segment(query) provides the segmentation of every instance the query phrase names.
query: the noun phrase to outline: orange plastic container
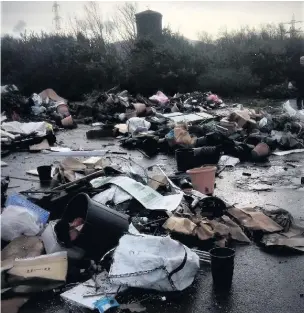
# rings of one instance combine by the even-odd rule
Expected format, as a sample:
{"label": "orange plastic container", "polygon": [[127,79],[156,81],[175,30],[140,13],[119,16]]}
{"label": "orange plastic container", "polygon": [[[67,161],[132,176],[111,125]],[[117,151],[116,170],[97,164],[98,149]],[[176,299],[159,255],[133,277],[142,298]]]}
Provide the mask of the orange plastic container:
{"label": "orange plastic container", "polygon": [[190,175],[191,181],[194,189],[199,191],[204,194],[213,194],[214,190],[215,179],[216,167],[214,166],[202,166],[204,167],[189,169],[186,173]]}

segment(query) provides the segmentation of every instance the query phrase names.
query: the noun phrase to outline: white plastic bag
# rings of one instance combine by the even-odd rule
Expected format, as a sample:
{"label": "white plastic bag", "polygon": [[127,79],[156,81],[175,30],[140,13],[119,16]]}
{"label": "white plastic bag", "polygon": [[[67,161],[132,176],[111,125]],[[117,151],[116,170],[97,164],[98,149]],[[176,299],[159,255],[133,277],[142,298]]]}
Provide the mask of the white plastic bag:
{"label": "white plastic bag", "polygon": [[268,122],[267,118],[265,117],[263,117],[259,122],[259,127],[261,128],[266,126]]}
{"label": "white plastic bag", "polygon": [[6,207],[1,215],[1,231],[2,239],[6,241],[11,241],[14,239],[23,235],[28,236],[34,236],[38,234],[42,230],[43,226],[39,221],[39,217],[32,212],[23,207],[10,205]]}
{"label": "white plastic bag", "polygon": [[297,110],[293,108],[296,108],[296,101],[294,100],[287,100],[283,105],[283,110],[288,113],[288,114],[290,117],[294,117],[299,119],[303,121],[304,121],[304,110]]}
{"label": "white plastic bag", "polygon": [[151,127],[151,123],[142,118],[136,117],[132,117],[126,122],[128,130],[128,132],[132,134],[138,130],[143,131],[147,131]]}
{"label": "white plastic bag", "polygon": [[152,289],[162,291],[170,291],[183,290],[191,285],[199,268],[199,259],[198,255],[185,246],[169,237],[161,237],[149,235],[130,235],[126,234],[120,239],[119,244],[114,253],[114,260],[109,273],[110,280],[113,284],[148,289]]}

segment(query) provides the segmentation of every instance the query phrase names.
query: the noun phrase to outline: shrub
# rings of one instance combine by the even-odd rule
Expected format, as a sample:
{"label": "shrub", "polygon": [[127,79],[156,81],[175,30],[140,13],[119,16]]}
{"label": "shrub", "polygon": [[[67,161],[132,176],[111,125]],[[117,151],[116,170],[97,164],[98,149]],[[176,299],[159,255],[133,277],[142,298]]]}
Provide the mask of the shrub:
{"label": "shrub", "polygon": [[283,85],[287,82],[289,72],[292,66],[299,66],[299,57],[304,54],[304,42],[303,37],[289,38],[285,35],[282,26],[268,26],[260,30],[245,28],[235,32],[223,33],[216,41],[205,35],[202,41],[194,45],[186,39],[168,29],[164,29],[162,38],[157,41],[145,40],[138,41],[131,45],[131,50],[125,51],[123,55],[100,34],[95,36],[79,32],[75,36],[54,34],[25,34],[19,39],[6,36],[1,38],[2,76],[2,84],[15,84],[26,95],[48,88],[53,88],[59,94],[71,100],[78,100],[86,93],[96,90],[105,90],[119,84],[133,93],[141,93],[145,95],[150,95],[159,89],[171,95],[177,92],[186,92],[196,90],[210,90],[224,96],[235,95],[254,95],[259,94],[271,97],[288,97],[288,92],[283,90]]}

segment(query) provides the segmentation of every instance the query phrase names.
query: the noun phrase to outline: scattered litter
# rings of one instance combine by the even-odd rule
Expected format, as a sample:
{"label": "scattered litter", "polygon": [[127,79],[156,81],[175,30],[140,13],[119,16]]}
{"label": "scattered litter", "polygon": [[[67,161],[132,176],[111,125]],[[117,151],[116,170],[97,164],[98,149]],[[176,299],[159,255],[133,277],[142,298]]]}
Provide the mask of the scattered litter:
{"label": "scattered litter", "polygon": [[169,211],[170,212],[176,210],[182,199],[183,195],[182,193],[171,195],[163,196],[148,186],[146,186],[128,177],[117,176],[119,177],[110,178],[104,178],[100,177],[95,179],[90,182],[94,188],[98,188],[107,184],[113,184],[119,187],[131,195],[143,205],[146,209],[153,210]]}
{"label": "scattered litter", "polygon": [[107,298],[100,299],[95,302],[94,303],[94,307],[99,310],[100,313],[102,313],[106,311],[111,308],[118,307],[119,307],[119,303],[114,299],[116,298],[110,297],[105,297]]}
{"label": "scattered litter", "polygon": [[[295,108],[293,100],[283,104],[284,114],[246,108],[242,105],[225,105],[218,95],[208,92],[177,93],[172,98],[159,91],[148,99],[140,95],[132,96],[116,87],[106,92],[95,91],[85,97],[85,102],[69,103],[50,88],[27,99],[13,86],[6,86],[1,96],[5,109],[1,117],[1,157],[17,151],[39,151],[56,159],[25,173],[41,177],[40,189],[30,189],[14,195],[6,196],[10,181],[9,176],[1,180],[2,223],[2,239],[9,242],[2,252],[3,275],[18,277],[16,282],[5,281],[2,291],[25,292],[38,292],[64,286],[62,298],[89,309],[104,312],[114,307],[133,312],[142,312],[147,309],[138,301],[119,305],[115,298],[130,287],[162,291],[182,291],[192,284],[202,263],[210,267],[214,254],[207,252],[214,247],[226,247],[232,244],[248,244],[253,240],[266,249],[280,251],[285,248],[304,253],[303,226],[296,224],[290,213],[280,209],[271,211],[261,207],[237,208],[212,195],[220,172],[228,167],[234,168],[239,162],[245,162],[249,172],[242,171],[243,178],[235,182],[240,189],[244,184],[252,192],[271,191],[276,180],[289,187],[291,181],[299,190],[304,183],[300,166],[287,163],[276,173],[277,162],[283,158],[270,159],[268,172],[259,177],[258,162],[265,162],[271,154],[278,156],[304,152],[304,114]],[[76,127],[76,121],[86,124],[86,138],[98,140],[96,150],[83,150],[80,144],[76,150],[54,145],[56,141],[54,131]],[[158,154],[175,155],[176,164],[166,163],[163,171],[158,164],[144,168],[142,156],[137,158],[123,150],[111,151],[118,142],[123,149],[137,150],[149,159]],[[10,176],[11,179],[40,182],[34,179]],[[73,288],[67,291],[70,286],[69,270],[73,276]],[[73,264],[77,261],[84,261],[80,269]],[[1,161],[1,166],[13,166],[11,157],[9,164]],[[166,301],[166,297],[158,296],[157,300]],[[249,173],[250,169],[256,170],[256,175]],[[246,162],[254,163],[251,169]],[[87,268],[86,260],[91,260]],[[75,139],[74,146],[80,143]],[[49,184],[43,186],[45,179]],[[108,150],[97,150],[103,147]]]}
{"label": "scattered litter", "polygon": [[102,296],[109,295],[113,294],[114,295],[127,289],[126,287],[121,287],[118,285],[114,285],[107,279],[107,275],[104,271],[96,276],[97,291],[91,287],[95,285],[95,280],[91,279],[61,294],[61,297],[65,299],[76,303],[84,307],[88,308],[92,310],[95,308],[94,303],[98,300],[102,299]]}
{"label": "scattered litter", "polygon": [[239,224],[246,228],[250,230],[261,230],[266,232],[271,233],[282,231],[282,227],[276,223],[270,218],[264,214],[264,213],[257,210],[253,207],[251,207],[240,209],[233,207],[228,210],[229,214],[233,216],[233,218],[237,220]]}
{"label": "scattered litter", "polygon": [[15,121],[11,122],[6,122],[1,124],[1,128],[6,131],[9,132],[19,134],[28,135],[32,133],[34,133],[38,136],[45,136],[48,129],[50,129],[51,125],[45,122],[36,122],[22,123]]}
{"label": "scattered litter", "polygon": [[13,194],[8,197],[5,204],[5,207],[11,206],[18,206],[23,207],[37,215],[39,223],[46,224],[49,218],[50,214],[51,213],[47,211],[38,206],[30,201],[25,197],[19,194]]}
{"label": "scattered litter", "polygon": [[117,186],[110,186],[112,187],[102,192],[95,195],[92,199],[100,203],[105,204],[109,202],[113,203],[116,205],[132,199],[132,196]]}
{"label": "scattered litter", "polygon": [[222,155],[224,156],[221,156],[220,161],[219,159],[218,165],[223,166],[233,167],[241,161],[237,158],[231,157],[226,155]]}

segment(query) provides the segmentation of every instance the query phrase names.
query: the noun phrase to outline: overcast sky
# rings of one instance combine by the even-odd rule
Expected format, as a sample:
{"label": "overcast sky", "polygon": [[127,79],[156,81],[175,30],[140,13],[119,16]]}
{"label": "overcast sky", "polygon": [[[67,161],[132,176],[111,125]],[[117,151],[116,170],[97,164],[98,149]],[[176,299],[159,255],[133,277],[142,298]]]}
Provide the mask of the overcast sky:
{"label": "overcast sky", "polygon": [[[175,31],[180,31],[182,34],[190,39],[197,39],[198,32],[202,31],[206,31],[215,36],[220,29],[226,28],[230,30],[239,28],[244,25],[255,26],[257,27],[262,24],[271,23],[287,22],[291,20],[294,13],[296,20],[304,20],[304,2],[282,1],[256,2],[244,1],[240,2],[232,1],[194,1],[196,2],[188,1],[181,2],[171,1],[159,1],[141,2],[137,2],[139,12],[148,9],[154,10],[163,14],[163,26],[169,25]],[[42,30],[49,32],[54,30],[52,6],[53,1],[1,1],[1,35],[7,33],[17,35],[24,29],[40,32]],[[59,1],[59,12],[62,19],[63,25],[67,24],[68,18],[76,16],[81,17],[83,10],[83,6],[86,1]],[[123,2],[109,1],[98,1],[101,13],[105,20],[115,13],[115,6],[124,4]],[[304,24],[296,24],[300,27],[304,28]]]}

